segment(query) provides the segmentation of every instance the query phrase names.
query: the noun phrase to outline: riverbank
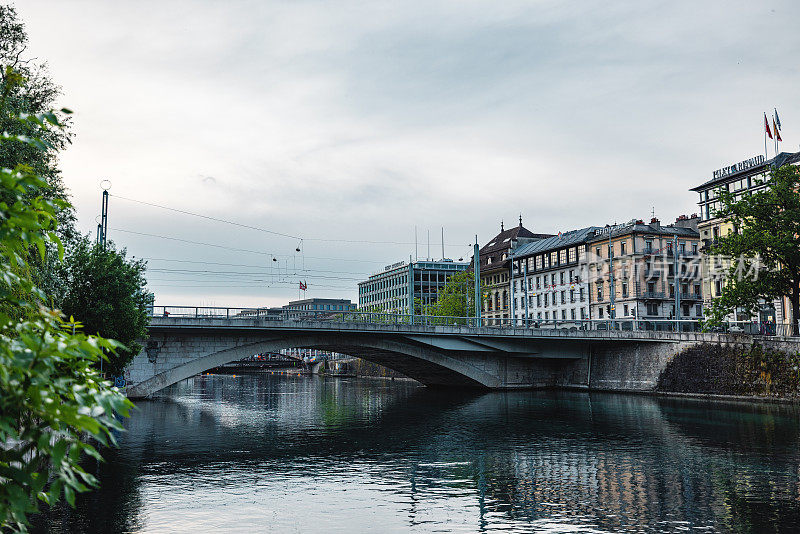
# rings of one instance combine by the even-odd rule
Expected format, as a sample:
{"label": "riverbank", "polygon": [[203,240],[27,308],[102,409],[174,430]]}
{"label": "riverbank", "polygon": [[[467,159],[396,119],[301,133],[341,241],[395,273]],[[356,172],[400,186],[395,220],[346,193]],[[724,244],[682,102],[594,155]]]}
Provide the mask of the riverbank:
{"label": "riverbank", "polygon": [[783,346],[772,346],[755,342],[748,346],[740,346],[705,344],[687,348],[669,361],[660,375],[655,389],[655,393],[686,394],[707,396],[723,396],[728,398],[775,399],[795,401],[800,399],[800,351],[788,350]]}

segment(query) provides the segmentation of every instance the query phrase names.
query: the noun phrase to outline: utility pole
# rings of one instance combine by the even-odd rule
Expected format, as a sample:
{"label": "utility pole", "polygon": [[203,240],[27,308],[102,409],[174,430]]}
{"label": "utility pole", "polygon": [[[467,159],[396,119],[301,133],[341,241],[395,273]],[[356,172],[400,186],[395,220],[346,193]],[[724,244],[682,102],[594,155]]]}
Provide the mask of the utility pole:
{"label": "utility pole", "polygon": [[529,325],[528,290],[528,281],[527,260],[523,260],[523,289],[522,293],[524,301],[524,313],[523,326],[527,327]]}
{"label": "utility pole", "polygon": [[97,229],[97,244],[101,245],[104,251],[106,248],[108,216],[108,208],[109,196],[108,189],[104,187],[102,195],[101,212],[101,219]]}
{"label": "utility pole", "polygon": [[481,326],[481,306],[480,275],[480,263],[479,254],[478,235],[475,236],[474,253],[474,284],[475,316],[477,320],[477,326]]}
{"label": "utility pole", "polygon": [[674,293],[675,304],[676,331],[680,333],[680,319],[681,315],[680,308],[680,288],[678,274],[678,239],[676,233],[673,240],[673,250],[674,282],[675,294]]}
{"label": "utility pole", "polygon": [[609,316],[612,321],[611,325],[613,329],[613,320],[616,316],[615,309],[615,284],[613,262],[614,250],[610,231],[609,233],[609,243],[608,247],[609,261],[609,289],[610,303]]}

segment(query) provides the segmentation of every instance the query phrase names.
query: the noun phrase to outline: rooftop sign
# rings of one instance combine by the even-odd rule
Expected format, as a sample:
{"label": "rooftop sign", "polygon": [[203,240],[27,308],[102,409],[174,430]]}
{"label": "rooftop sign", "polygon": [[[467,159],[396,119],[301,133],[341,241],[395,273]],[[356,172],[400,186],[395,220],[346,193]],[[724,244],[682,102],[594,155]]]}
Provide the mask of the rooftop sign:
{"label": "rooftop sign", "polygon": [[385,267],[385,271],[388,271],[399,267],[405,265],[405,261],[402,261],[389,265]]}
{"label": "rooftop sign", "polygon": [[765,161],[765,156],[761,155],[757,156],[740,162],[739,163],[716,170],[713,174],[714,179],[722,178],[729,175],[752,168],[753,167],[763,164]]}

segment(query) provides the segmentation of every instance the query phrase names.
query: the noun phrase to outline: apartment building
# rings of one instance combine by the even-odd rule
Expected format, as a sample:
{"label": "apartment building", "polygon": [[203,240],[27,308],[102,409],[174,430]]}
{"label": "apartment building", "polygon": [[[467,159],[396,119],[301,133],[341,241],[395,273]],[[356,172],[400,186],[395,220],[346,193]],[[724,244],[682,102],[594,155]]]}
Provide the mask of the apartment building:
{"label": "apartment building", "polygon": [[521,215],[519,225],[506,230],[501,222],[501,231],[479,250],[481,287],[484,297],[482,308],[482,316],[488,325],[501,324],[510,317],[510,296],[511,292],[509,270],[510,255],[518,246],[552,236],[551,234],[535,234],[523,227]]}
{"label": "apartment building", "polygon": [[646,225],[641,219],[599,229],[587,240],[589,289],[591,300],[591,318],[596,319],[632,319],[645,322],[641,327],[648,328],[647,320],[655,321],[648,327],[657,328],[673,328],[661,321],[668,319],[695,320],[703,318],[700,238],[697,228],[699,216],[681,216],[672,224],[664,226],[655,217]]}
{"label": "apartment building", "polygon": [[578,321],[590,318],[589,297],[589,289],[586,274],[588,243],[601,228],[593,226],[563,233],[519,246],[511,255],[511,294],[512,314],[518,324],[532,324],[553,321]]}

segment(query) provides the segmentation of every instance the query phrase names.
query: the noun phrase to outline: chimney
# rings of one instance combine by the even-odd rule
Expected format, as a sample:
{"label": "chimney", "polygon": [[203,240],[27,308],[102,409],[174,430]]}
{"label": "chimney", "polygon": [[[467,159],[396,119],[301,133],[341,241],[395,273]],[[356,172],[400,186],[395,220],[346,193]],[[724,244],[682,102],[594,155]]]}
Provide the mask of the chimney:
{"label": "chimney", "polygon": [[656,227],[656,228],[660,228],[660,222],[658,218],[654,217],[651,220],[650,224]]}
{"label": "chimney", "polygon": [[691,229],[697,231],[698,229],[699,216],[697,214],[693,214],[690,218],[685,215],[682,215],[676,219],[674,226],[684,228]]}

